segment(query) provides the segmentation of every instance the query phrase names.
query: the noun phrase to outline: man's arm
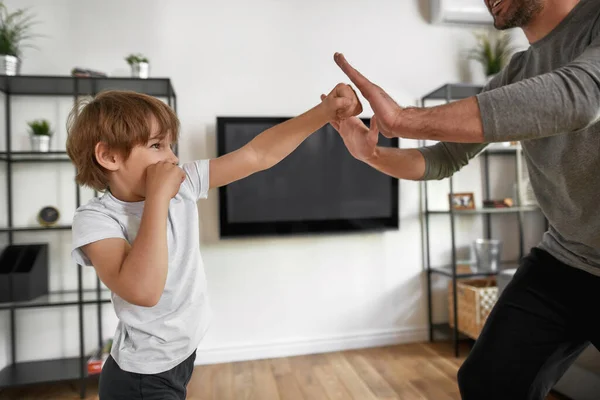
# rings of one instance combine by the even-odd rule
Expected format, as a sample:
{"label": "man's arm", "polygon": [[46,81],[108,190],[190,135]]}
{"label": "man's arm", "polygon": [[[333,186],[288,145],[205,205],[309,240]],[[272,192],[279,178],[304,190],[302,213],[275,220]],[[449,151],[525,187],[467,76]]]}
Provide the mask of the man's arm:
{"label": "man's arm", "polygon": [[378,123],[376,117],[372,118],[370,128],[366,127],[360,119],[353,117],[340,122],[332,121],[331,125],[338,131],[350,153],[357,159],[366,163],[381,172],[399,179],[414,180],[425,180],[442,179],[450,176],[457,172],[482,150],[485,148],[486,144],[440,143],[415,149],[404,149],[376,146],[379,133]]}
{"label": "man's arm", "polygon": [[445,143],[441,142],[434,145],[412,149],[406,149],[383,147],[377,147],[372,158],[365,160],[367,164],[381,172],[399,179],[412,180],[440,180],[451,176],[463,167],[486,146],[479,144]]}
{"label": "man's arm", "polygon": [[569,64],[551,72],[485,92],[473,97],[430,108],[401,108],[378,86],[372,83],[349,64],[341,54],[336,54],[335,60],[369,102],[380,121],[383,135],[417,139],[424,139],[451,142],[476,143],[527,140],[581,130],[597,121],[600,108],[600,36],[598,36],[580,57]]}
{"label": "man's arm", "polygon": [[425,174],[426,164],[425,159],[420,151],[416,149],[405,149],[382,147],[377,146],[373,156],[362,161],[379,171],[395,178],[409,180],[421,180]]}
{"label": "man's arm", "polygon": [[332,119],[343,118],[359,114],[362,110],[362,106],[353,90],[347,85],[340,84],[327,96],[326,100],[304,113],[266,130],[258,135],[244,146],[237,150],[215,159],[210,160],[209,173],[210,188],[220,187],[244,178],[257,172],[271,168],[292,153],[302,142]]}

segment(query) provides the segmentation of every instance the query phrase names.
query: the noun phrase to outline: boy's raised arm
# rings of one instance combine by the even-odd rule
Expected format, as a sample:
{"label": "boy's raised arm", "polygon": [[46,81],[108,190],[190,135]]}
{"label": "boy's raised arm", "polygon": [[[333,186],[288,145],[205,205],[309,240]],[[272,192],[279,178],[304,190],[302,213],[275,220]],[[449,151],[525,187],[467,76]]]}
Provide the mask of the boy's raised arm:
{"label": "boy's raised arm", "polygon": [[220,187],[244,178],[255,173],[272,167],[289,155],[306,139],[313,133],[332,120],[341,120],[362,113],[362,106],[350,85],[338,84],[324,99],[321,103],[304,113],[266,130],[257,136],[244,146],[237,150],[210,161],[209,172],[210,188]]}

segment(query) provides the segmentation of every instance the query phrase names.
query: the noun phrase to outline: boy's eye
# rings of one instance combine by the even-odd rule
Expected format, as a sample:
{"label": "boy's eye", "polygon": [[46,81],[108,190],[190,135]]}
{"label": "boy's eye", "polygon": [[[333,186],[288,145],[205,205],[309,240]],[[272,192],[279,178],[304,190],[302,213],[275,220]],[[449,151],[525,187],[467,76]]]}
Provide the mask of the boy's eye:
{"label": "boy's eye", "polygon": [[159,149],[160,147],[160,143],[156,143],[150,146],[153,148]]}

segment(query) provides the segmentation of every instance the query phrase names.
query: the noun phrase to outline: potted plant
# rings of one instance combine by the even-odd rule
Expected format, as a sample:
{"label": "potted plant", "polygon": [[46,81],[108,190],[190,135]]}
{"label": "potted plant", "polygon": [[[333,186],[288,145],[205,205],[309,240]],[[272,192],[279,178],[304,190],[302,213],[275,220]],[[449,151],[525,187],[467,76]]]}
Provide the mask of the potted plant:
{"label": "potted plant", "polygon": [[141,54],[131,54],[125,59],[130,66],[131,70],[132,77],[137,78],[147,79],[149,76],[149,61],[146,57]]}
{"label": "potted plant", "polygon": [[26,9],[19,9],[10,13],[4,3],[0,1],[0,75],[19,75],[22,56],[22,49],[26,47],[33,47],[23,44],[28,40],[36,36],[31,33],[31,29],[34,24],[33,17]]}
{"label": "potted plant", "polygon": [[483,66],[487,82],[502,70],[512,55],[513,49],[510,44],[510,36],[504,31],[491,31],[487,33],[478,32],[474,34],[477,41],[476,47],[471,50],[468,55],[469,59],[477,61]]}
{"label": "potted plant", "polygon": [[50,149],[50,139],[53,133],[50,128],[50,124],[47,120],[39,119],[40,120],[29,121],[28,124],[30,128],[30,136],[32,151],[44,152],[48,152]]}

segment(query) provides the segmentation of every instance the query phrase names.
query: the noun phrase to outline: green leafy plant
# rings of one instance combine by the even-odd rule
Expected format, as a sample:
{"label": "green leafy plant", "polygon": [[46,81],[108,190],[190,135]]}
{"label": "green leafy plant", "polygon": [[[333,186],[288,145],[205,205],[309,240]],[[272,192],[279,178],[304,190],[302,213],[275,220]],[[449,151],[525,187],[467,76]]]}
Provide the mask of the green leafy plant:
{"label": "green leafy plant", "polygon": [[146,62],[144,63],[149,63],[149,61],[146,57],[141,54],[137,53],[139,54],[131,54],[127,57],[125,59],[129,65],[132,65],[137,63],[141,63]]}
{"label": "green leafy plant", "polygon": [[0,55],[9,55],[21,58],[22,48],[34,46],[24,44],[29,40],[38,36],[31,33],[33,25],[35,25],[34,16],[26,9],[19,9],[10,13],[4,3],[0,1]]}
{"label": "green leafy plant", "polygon": [[28,124],[30,128],[31,134],[37,136],[51,136],[53,133],[50,128],[50,125],[48,121],[43,119],[38,119],[40,120],[36,120],[28,122]]}
{"label": "green leafy plant", "polygon": [[493,31],[486,33],[478,32],[474,33],[478,44],[468,53],[468,58],[479,62],[483,65],[486,76],[491,76],[500,72],[504,67],[510,58],[513,51],[511,44],[510,36],[504,31]]}

